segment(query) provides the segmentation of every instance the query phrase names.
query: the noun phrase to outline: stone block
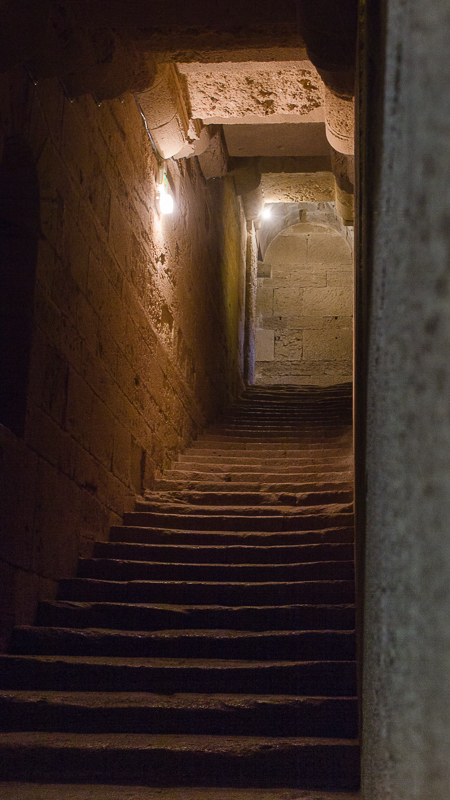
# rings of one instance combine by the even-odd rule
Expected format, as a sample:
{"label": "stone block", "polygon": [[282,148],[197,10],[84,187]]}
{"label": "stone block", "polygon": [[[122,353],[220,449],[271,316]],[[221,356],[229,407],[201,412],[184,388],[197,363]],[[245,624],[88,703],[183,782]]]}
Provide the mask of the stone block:
{"label": "stone block", "polygon": [[67,219],[65,223],[63,231],[62,258],[62,262],[69,270],[71,277],[82,292],[86,292],[87,287],[87,283],[89,252],[89,246],[85,238],[78,227],[77,220],[71,219]]}
{"label": "stone block", "polygon": [[56,423],[63,426],[66,421],[69,383],[68,378],[69,367],[67,361],[58,349],[50,344],[47,344],[45,355],[45,362],[42,381],[42,407]]}
{"label": "stone block", "polygon": [[79,289],[68,268],[61,262],[57,260],[54,271],[51,297],[53,302],[59,311],[71,320],[76,321],[76,312],[79,294]]}
{"label": "stone block", "polygon": [[267,287],[263,284],[264,279],[258,279],[258,282],[256,298],[256,312],[257,316],[262,315],[272,315],[273,311],[273,288]]}
{"label": "stone block", "polygon": [[199,163],[204,177],[207,179],[221,177],[227,174],[228,166],[228,154],[222,136],[220,128],[211,138],[208,146],[206,150],[198,156]]}
{"label": "stone block", "polygon": [[318,292],[327,290],[319,289],[304,289],[297,287],[286,288],[274,289],[273,311],[274,315],[294,314],[297,311],[301,311],[303,302],[304,292],[308,292],[314,291]]}
{"label": "stone block", "polygon": [[272,330],[259,329],[257,328],[255,332],[255,357],[256,361],[272,361],[274,358],[274,331]]}
{"label": "stone block", "polygon": [[303,336],[302,331],[278,331],[275,336],[275,360],[280,361],[298,361],[302,356],[302,346]]}
{"label": "stone block", "polygon": [[289,229],[286,233],[281,234],[270,244],[265,257],[274,266],[292,264],[307,264],[308,241],[306,234],[295,234],[289,231],[293,229]]}
{"label": "stone block", "polygon": [[141,495],[143,491],[143,484],[146,470],[147,452],[141,445],[132,438],[131,442],[130,461],[130,478],[131,488],[136,494]]}
{"label": "stone block", "polygon": [[74,367],[77,371],[81,371],[83,341],[75,325],[63,315],[61,318],[60,345],[61,355],[66,359],[67,363]]}
{"label": "stone block", "polygon": [[92,390],[78,373],[70,368],[68,383],[67,397],[66,428],[85,449],[89,449],[90,443],[93,402],[94,396]]}
{"label": "stone block", "polygon": [[274,274],[270,281],[266,280],[266,285],[276,288],[282,288],[294,286],[298,288],[319,286],[317,287],[327,287],[327,273],[325,268],[313,268],[302,265],[297,266],[289,265],[283,273],[279,269],[278,274]]}
{"label": "stone block", "polygon": [[334,288],[345,287],[351,292],[353,288],[354,277],[353,272],[353,265],[344,264],[344,265],[331,268],[327,266],[326,273],[326,278],[327,286]]}
{"label": "stone block", "polygon": [[[87,491],[80,490],[78,518],[79,541],[83,538],[105,541],[107,539],[109,530],[109,511],[97,498]],[[109,475],[109,478],[113,476]]]}
{"label": "stone block", "polygon": [[113,416],[104,403],[94,395],[92,406],[92,419],[89,451],[108,469],[111,469],[114,449],[114,435],[116,422]]}
{"label": "stone block", "polygon": [[128,486],[130,482],[130,467],[131,445],[131,436],[128,430],[120,423],[116,419],[114,427],[114,447],[112,465],[114,474],[125,484]]}
{"label": "stone block", "polygon": [[303,290],[303,310],[306,315],[313,316],[351,316],[353,311],[353,295],[348,289],[336,288],[330,288],[306,288]]}
{"label": "stone block", "polygon": [[260,278],[270,278],[272,277],[271,272],[272,272],[270,264],[258,261],[257,270],[257,277]]}
{"label": "stone block", "polygon": [[308,264],[316,264],[337,265],[348,263],[351,264],[351,255],[349,247],[343,238],[339,233],[330,233],[324,234],[314,233],[308,234],[308,245],[307,252]]}
{"label": "stone block", "polygon": [[23,440],[17,437],[6,428],[0,425],[0,528],[2,532],[0,539],[0,557],[12,565],[19,566],[25,569],[30,569],[31,563],[31,554],[36,496],[36,485],[38,470],[38,459],[36,454],[30,450]]}
{"label": "stone block", "polygon": [[36,279],[41,285],[47,294],[51,296],[54,272],[55,268],[55,251],[46,239],[40,239],[38,243],[38,253],[36,269]]}
{"label": "stone block", "polygon": [[101,465],[97,459],[75,442],[73,442],[73,458],[74,462],[73,477],[78,486],[103,503],[107,501],[107,493],[108,469]]}
{"label": "stone block", "polygon": [[58,466],[59,460],[61,429],[47,414],[30,401],[28,404],[25,435],[26,441],[36,453],[44,458],[50,463]]}
{"label": "stone block", "polygon": [[316,360],[322,359],[327,361],[342,360],[347,360],[351,361],[353,348],[353,333],[351,328],[342,328],[339,330],[326,329],[320,330],[305,330],[303,336],[303,354],[305,359]]}
{"label": "stone block", "polygon": [[80,490],[72,481],[41,459],[39,463],[37,486],[37,494],[39,501],[36,506],[34,543],[32,559],[32,571],[48,578],[55,579],[75,574],[78,552],[78,535],[80,523],[80,514],[82,507],[80,503]]}

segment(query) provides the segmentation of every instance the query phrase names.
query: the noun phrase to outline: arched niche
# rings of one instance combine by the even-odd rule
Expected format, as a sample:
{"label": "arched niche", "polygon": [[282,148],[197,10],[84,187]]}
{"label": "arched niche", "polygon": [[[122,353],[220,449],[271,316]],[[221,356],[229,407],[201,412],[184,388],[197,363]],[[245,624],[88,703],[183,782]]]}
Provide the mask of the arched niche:
{"label": "arched niche", "polygon": [[257,384],[328,385],[352,381],[353,343],[353,259],[350,245],[333,221],[319,215],[303,215],[303,221],[284,227],[271,238],[267,237],[264,258],[258,268],[256,307],[256,357],[255,372]]}
{"label": "arched niche", "polygon": [[33,324],[33,307],[39,231],[39,192],[37,175],[31,151],[20,136],[6,137],[0,169],[0,423],[6,426],[18,436],[23,436],[25,423],[28,377]]}

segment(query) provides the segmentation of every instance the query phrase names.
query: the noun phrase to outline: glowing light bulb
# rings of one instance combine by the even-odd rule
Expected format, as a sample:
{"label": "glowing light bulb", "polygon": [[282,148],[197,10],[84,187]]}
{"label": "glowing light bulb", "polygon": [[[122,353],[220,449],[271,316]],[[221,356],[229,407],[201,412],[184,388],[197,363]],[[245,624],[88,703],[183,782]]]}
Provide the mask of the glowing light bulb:
{"label": "glowing light bulb", "polygon": [[270,219],[271,217],[271,207],[267,205],[265,205],[263,210],[262,213],[262,218],[265,219]]}

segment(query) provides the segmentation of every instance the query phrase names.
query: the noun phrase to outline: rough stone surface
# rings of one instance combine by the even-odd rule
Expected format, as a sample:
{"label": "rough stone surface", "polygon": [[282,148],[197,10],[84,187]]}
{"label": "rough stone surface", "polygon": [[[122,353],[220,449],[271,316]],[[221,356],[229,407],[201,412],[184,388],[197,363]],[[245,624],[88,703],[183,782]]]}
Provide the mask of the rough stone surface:
{"label": "rough stone surface", "polygon": [[269,157],[290,156],[329,156],[329,144],[326,136],[324,123],[318,122],[309,122],[298,125],[294,125],[287,123],[272,123],[268,120],[267,124],[230,124],[224,125],[224,134],[229,154],[233,156],[265,156]]}
{"label": "rough stone surface", "polygon": [[347,381],[351,377],[353,341],[352,326],[353,300],[353,269],[350,250],[344,238],[332,228],[302,222],[285,229],[271,242],[266,252],[264,264],[270,265],[270,277],[259,277],[257,295],[257,323],[261,340],[266,330],[275,335],[274,359],[267,357],[268,350],[259,353],[267,356],[257,358],[256,375],[258,383],[288,383],[303,384]]}
{"label": "rough stone surface", "polygon": [[262,185],[266,202],[276,203],[281,202],[325,202],[334,200],[335,192],[335,183],[333,175],[329,172],[306,173],[296,174],[289,173],[277,174],[266,174],[262,176]]}
{"label": "rough stone surface", "polygon": [[322,82],[316,70],[309,61],[271,63],[263,66],[252,62],[210,65],[204,64],[180,64],[179,69],[185,75],[192,107],[192,116],[202,119],[205,124],[240,121],[245,122],[257,122],[259,117],[275,118],[279,122],[300,122],[295,118],[300,116],[312,122],[322,122],[324,118],[322,107]]}
{"label": "rough stone surface", "polygon": [[[172,217],[158,217],[155,202],[155,161],[139,111],[132,96],[102,103],[100,109],[89,95],[70,103],[57,80],[43,80],[35,87],[20,67],[1,76],[2,130],[5,136],[21,136],[33,155],[39,180],[41,229],[36,267],[33,330],[24,439],[2,431],[2,557],[11,591],[5,620],[32,618],[35,600],[48,594],[56,578],[73,574],[78,552],[88,551],[95,539],[105,538],[110,524],[118,520],[133,499],[216,412],[230,391],[233,396],[242,382],[245,261],[245,225],[230,177],[207,185],[196,163],[170,162],[167,173],[176,208]],[[6,196],[2,205],[12,207]]]}
{"label": "rough stone surface", "polygon": [[256,361],[274,361],[274,331],[269,329],[260,329],[256,328],[255,349],[255,355]]}
{"label": "rough stone surface", "polygon": [[[347,386],[303,391],[292,387],[249,388],[228,413],[174,462],[192,479],[190,488],[170,470],[124,517],[125,526],[115,526],[111,542],[97,543],[93,555],[79,559],[77,578],[60,581],[58,600],[41,603],[36,624],[15,627],[9,654],[1,657],[0,683],[1,779],[88,784],[92,781],[165,788],[172,786],[210,787],[212,798],[225,788],[271,794],[273,789],[313,797],[359,787],[359,755],[355,657],[352,483],[351,389]],[[291,486],[259,487],[260,478],[291,463],[299,472],[290,476]],[[235,480],[250,464],[261,471],[248,488]],[[218,542],[218,529],[226,529],[233,518],[234,547]],[[164,533],[169,539],[170,557],[152,526],[165,515]],[[198,469],[217,478],[213,491],[198,480]],[[308,488],[303,479],[313,467],[315,476]],[[224,467],[232,480],[221,480]],[[100,621],[99,605],[107,612]],[[273,532],[267,547],[267,529]]]}

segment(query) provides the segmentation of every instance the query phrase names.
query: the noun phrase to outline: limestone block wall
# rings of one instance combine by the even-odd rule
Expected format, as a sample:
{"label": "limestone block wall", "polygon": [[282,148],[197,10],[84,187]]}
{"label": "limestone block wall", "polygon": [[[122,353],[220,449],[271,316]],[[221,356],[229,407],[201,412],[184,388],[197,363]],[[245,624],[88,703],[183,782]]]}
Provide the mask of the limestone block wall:
{"label": "limestone block wall", "polygon": [[242,386],[246,231],[231,177],[206,183],[195,161],[168,162],[168,179],[176,205],[172,217],[159,217],[155,201],[155,162],[141,117],[132,95],[97,105],[90,94],[70,102],[55,79],[33,85],[21,67],[0,76],[0,100],[2,107],[2,137],[20,136],[32,153],[39,183],[40,225],[32,324],[32,342],[24,433],[19,436],[0,426],[1,515],[0,570],[3,628],[32,619],[37,598],[54,596],[57,578],[74,574],[79,552],[89,552],[95,539],[103,539],[140,492],[220,409],[228,396],[236,393]]}
{"label": "limestone block wall", "polygon": [[339,232],[329,226],[301,222],[286,229],[273,240],[266,251],[264,262],[260,262],[257,292],[256,367],[256,383],[273,384],[279,383],[324,385],[349,381],[352,376],[353,263],[349,246]]}

